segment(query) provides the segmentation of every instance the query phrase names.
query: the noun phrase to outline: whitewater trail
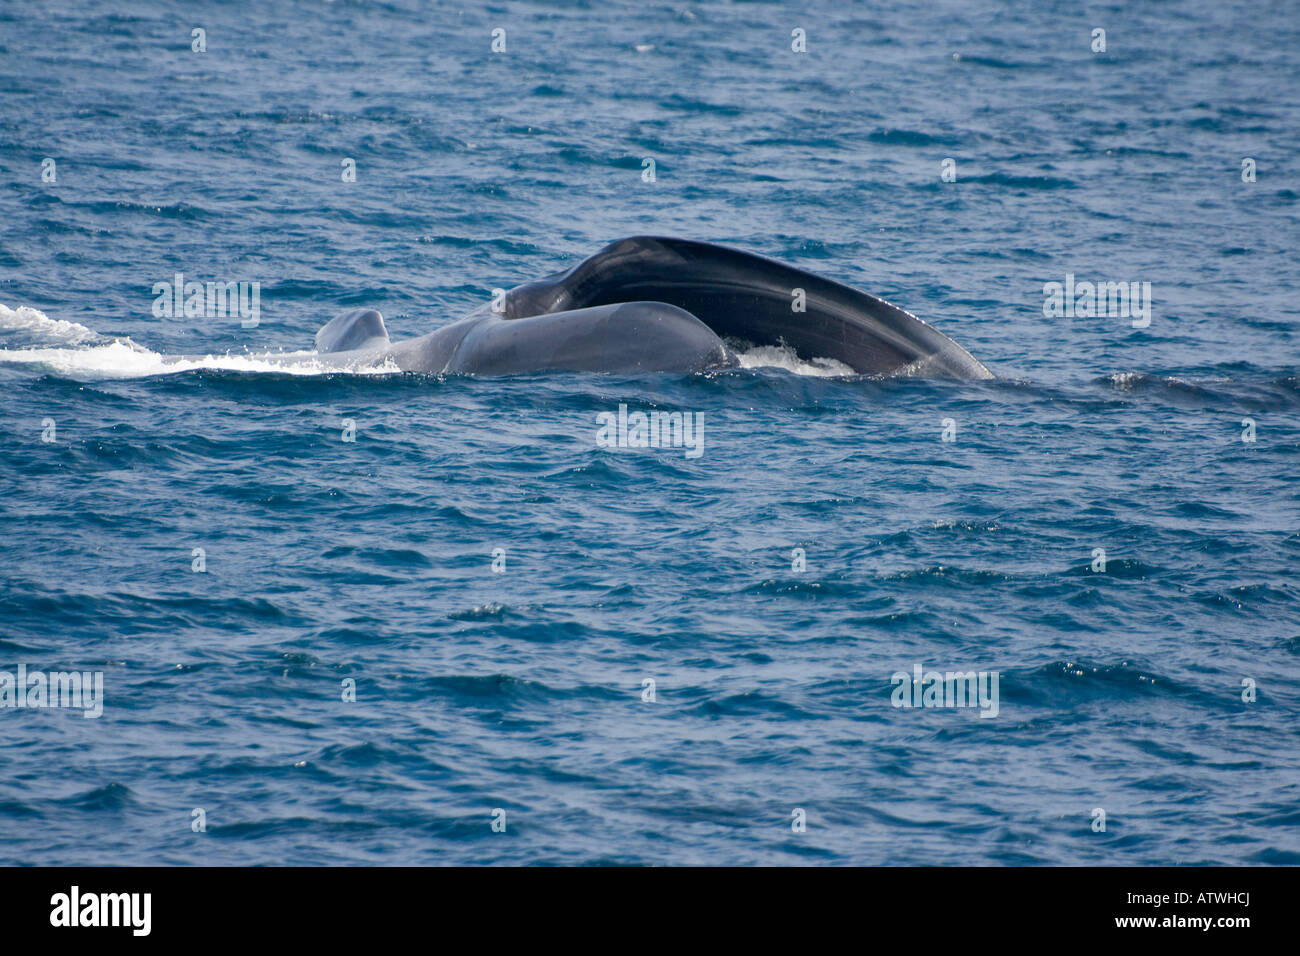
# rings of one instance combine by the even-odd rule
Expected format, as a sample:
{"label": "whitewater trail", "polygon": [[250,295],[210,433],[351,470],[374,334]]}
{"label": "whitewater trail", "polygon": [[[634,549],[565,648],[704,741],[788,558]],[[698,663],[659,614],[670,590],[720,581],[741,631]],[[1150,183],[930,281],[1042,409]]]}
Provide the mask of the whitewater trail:
{"label": "whitewater trail", "polygon": [[166,355],[139,345],[128,337],[116,338],[102,335],[78,323],[54,319],[35,309],[24,307],[14,310],[0,303],[0,364],[28,365],[75,379],[127,379],[180,373],[202,369],[242,372],[304,375],[345,374],[389,374],[401,371],[389,363],[360,367],[342,366],[321,361],[315,352],[307,351],[254,354]]}

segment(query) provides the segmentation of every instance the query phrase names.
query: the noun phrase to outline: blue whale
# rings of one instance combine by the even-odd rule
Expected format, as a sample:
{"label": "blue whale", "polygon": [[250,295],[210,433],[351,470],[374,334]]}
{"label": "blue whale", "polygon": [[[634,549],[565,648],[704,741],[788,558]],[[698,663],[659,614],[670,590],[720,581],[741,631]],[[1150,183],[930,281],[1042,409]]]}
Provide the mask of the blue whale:
{"label": "blue whale", "polygon": [[444,374],[501,375],[555,370],[622,373],[700,371],[735,366],[739,360],[726,342],[788,346],[803,358],[831,358],[864,375],[990,379],[994,375],[956,342],[913,315],[873,295],[766,258],[708,243],[661,237],[634,237],[616,241],[568,270],[521,285],[456,322],[417,338],[392,343],[377,309],[354,309],[331,320],[315,335],[316,352],[346,363],[390,362],[401,370]]}

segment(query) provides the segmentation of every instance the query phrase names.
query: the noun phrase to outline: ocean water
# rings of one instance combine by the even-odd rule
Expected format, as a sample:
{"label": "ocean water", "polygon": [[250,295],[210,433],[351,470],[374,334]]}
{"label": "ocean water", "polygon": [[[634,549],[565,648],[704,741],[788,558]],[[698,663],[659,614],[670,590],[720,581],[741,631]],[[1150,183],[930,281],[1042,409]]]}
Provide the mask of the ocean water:
{"label": "ocean water", "polygon": [[[531,3],[308,2],[98,4],[59,1],[0,5],[0,670],[103,672],[102,717],[70,709],[0,708],[0,864],[1300,864],[1300,544],[1296,278],[1300,19],[1258,4],[888,3]],[[566,267],[617,237],[646,233],[712,240],[767,255],[884,296],[946,331],[996,372],[990,383],[829,376],[813,357],[754,351],[743,368],[702,375],[442,377],[281,364],[338,311],[372,305],[400,338],[453,322],[502,288]],[[619,408],[699,413],[703,453],[597,448],[596,416]],[[188,279],[260,283],[260,319],[154,317],[154,283]],[[1150,282],[1150,320],[1044,315],[1045,282]],[[997,673],[993,709],[894,707],[895,675],[921,669]]]}

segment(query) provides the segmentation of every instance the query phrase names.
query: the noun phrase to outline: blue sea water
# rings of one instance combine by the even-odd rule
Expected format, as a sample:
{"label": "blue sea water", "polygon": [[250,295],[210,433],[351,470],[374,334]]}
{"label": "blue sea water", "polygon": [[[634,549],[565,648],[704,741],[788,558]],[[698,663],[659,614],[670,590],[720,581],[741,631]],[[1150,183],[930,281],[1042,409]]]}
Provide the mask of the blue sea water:
{"label": "blue sea water", "polygon": [[[1253,3],[615,3],[55,3],[0,4],[0,671],[103,671],[103,717],[68,710],[0,708],[0,864],[372,864],[1300,864],[1300,543],[1296,280],[1300,17]],[[723,242],[861,287],[915,312],[963,344],[999,376],[989,383],[821,377],[800,361],[691,376],[533,375],[494,379],[287,369],[261,353],[307,349],[318,326],[345,308],[379,307],[395,338],[426,333],[517,283],[569,266],[613,239],[646,232]],[[619,408],[700,412],[704,453],[598,449],[595,416]],[[154,317],[154,286],[180,271],[190,279],[260,282],[260,320]],[[915,668],[998,673],[999,710],[895,708],[893,675]],[[1044,316],[1044,283],[1078,280],[1151,282],[1152,320]]]}

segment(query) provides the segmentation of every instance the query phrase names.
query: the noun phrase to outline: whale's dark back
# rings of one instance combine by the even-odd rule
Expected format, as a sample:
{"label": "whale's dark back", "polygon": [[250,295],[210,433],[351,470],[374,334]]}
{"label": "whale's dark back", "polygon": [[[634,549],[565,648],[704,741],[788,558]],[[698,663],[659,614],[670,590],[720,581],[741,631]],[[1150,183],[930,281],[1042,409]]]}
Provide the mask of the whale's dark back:
{"label": "whale's dark back", "polygon": [[[823,357],[837,360],[864,374],[915,374],[929,377],[992,378],[992,374],[957,343],[911,314],[879,298],[850,287],[762,257],[707,243],[660,237],[634,237],[615,242],[568,270],[515,288],[507,295],[505,317],[516,318],[631,301],[663,302],[692,313],[721,337],[739,339],[759,345],[787,344],[804,358]],[[805,312],[793,311],[797,288],[804,290]]]}

